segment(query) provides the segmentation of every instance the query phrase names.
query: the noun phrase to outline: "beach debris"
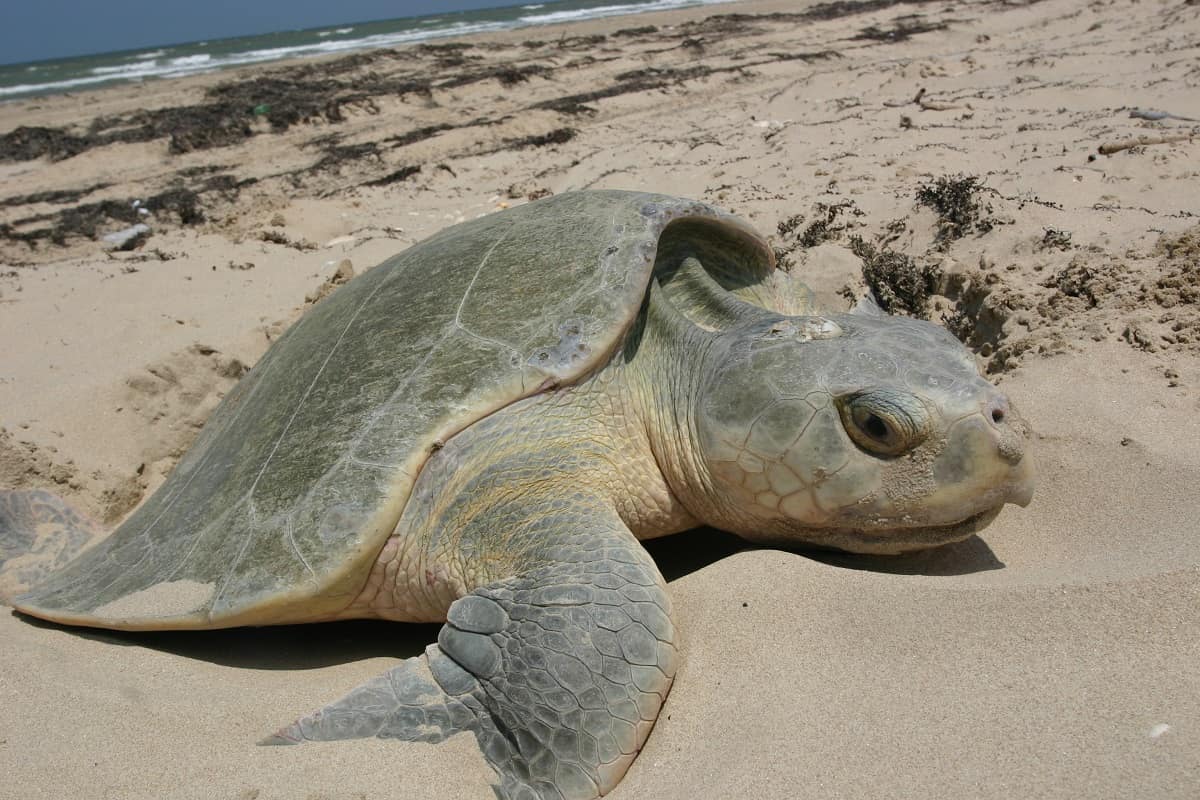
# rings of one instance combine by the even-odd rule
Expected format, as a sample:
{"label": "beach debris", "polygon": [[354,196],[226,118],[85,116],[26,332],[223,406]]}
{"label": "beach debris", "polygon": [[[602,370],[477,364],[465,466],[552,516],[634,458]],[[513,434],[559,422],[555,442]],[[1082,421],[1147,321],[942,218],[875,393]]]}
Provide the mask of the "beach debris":
{"label": "beach debris", "polygon": [[144,223],[139,223],[105,235],[101,238],[105,244],[110,245],[115,249],[125,251],[135,249],[145,242],[151,232],[150,226]]}
{"label": "beach debris", "polygon": [[1189,122],[1200,122],[1200,119],[1176,115],[1172,113],[1159,110],[1143,109],[1136,108],[1129,111],[1129,117],[1151,121],[1159,121],[1168,119]]}
{"label": "beach debris", "polygon": [[871,41],[883,43],[898,43],[903,42],[918,34],[945,30],[950,26],[944,21],[932,22],[926,21],[917,13],[896,18],[892,27],[882,28],[876,25],[870,25],[862,29],[853,39],[863,41]]}
{"label": "beach debris", "polygon": [[[382,238],[398,239],[403,237],[404,229],[398,226],[388,225],[379,226],[367,225],[352,230],[347,237],[338,237],[324,246],[329,247],[333,242],[346,243],[346,241],[355,242],[359,240],[366,241],[381,237],[377,234],[382,232]],[[333,264],[332,260],[328,264]]]}
{"label": "beach debris", "polygon": [[305,305],[311,305],[320,301],[336,290],[340,286],[354,277],[355,272],[350,258],[340,260],[334,273],[321,284],[318,288],[306,295],[305,300]]}
{"label": "beach debris", "polygon": [[112,183],[100,182],[87,187],[76,189],[48,190],[28,194],[11,196],[0,200],[0,207],[10,207],[41,203],[60,205],[77,202],[84,196],[109,187]]}
{"label": "beach debris", "polygon": [[[509,185],[503,194],[509,199],[519,199],[523,198],[532,201],[555,194],[550,189],[530,181],[523,181],[515,183]],[[494,203],[503,198],[498,194],[490,201]]]}
{"label": "beach debris", "polygon": [[343,168],[348,164],[352,165],[368,159],[380,162],[379,149],[378,143],[371,141],[347,145],[339,145],[335,143],[337,137],[327,137],[323,148],[325,154],[306,171],[310,173],[329,172],[340,174]]}
{"label": "beach debris", "polygon": [[[174,260],[183,254],[167,251],[158,247],[148,250],[143,250],[137,253],[112,249],[106,251],[107,258],[122,263],[120,270],[122,274],[132,274],[141,271],[133,264],[154,261],[162,262]],[[184,278],[191,281],[190,277]]]}
{"label": "beach debris", "polygon": [[53,212],[40,214],[21,220],[19,230],[10,225],[0,225],[0,239],[23,242],[32,249],[45,240],[57,246],[65,246],[70,238],[81,237],[98,240],[110,223],[145,224],[142,220],[153,214],[157,228],[176,221],[182,226],[196,226],[206,221],[205,207],[213,194],[226,203],[236,199],[242,188],[257,182],[256,178],[238,179],[228,174],[202,174],[203,178],[189,187],[183,184],[183,179],[196,177],[186,170],[178,172],[171,188],[143,199],[108,199],[76,205]]}
{"label": "beach debris", "polygon": [[1109,155],[1132,148],[1160,144],[1168,144],[1177,142],[1190,141],[1196,138],[1198,134],[1188,133],[1152,135],[1143,135],[1128,139],[1103,144],[1098,147],[1098,152],[1103,155]]}
{"label": "beach debris", "polygon": [[803,222],[805,218],[803,214],[795,214],[781,221],[777,225],[777,231],[780,236],[787,237],[792,235],[799,227]]}
{"label": "beach debris", "polygon": [[[440,123],[435,125],[423,126],[408,132],[388,137],[381,142],[393,147],[401,147],[416,143],[432,137],[442,132],[465,126],[458,126],[447,123]],[[477,121],[471,121],[468,125],[477,124]]]}
{"label": "beach debris", "polygon": [[52,128],[41,126],[19,126],[13,130],[0,136],[0,162],[13,163],[47,158],[52,161],[68,158],[93,146],[88,137],[77,135],[63,128]]}
{"label": "beach debris", "polygon": [[795,267],[792,254],[801,249],[807,250],[841,237],[855,224],[847,217],[860,217],[864,215],[851,199],[834,203],[817,202],[814,207],[812,221],[801,230],[806,218],[804,214],[795,214],[777,223],[777,232],[782,241],[772,248],[778,264],[785,272]]}
{"label": "beach debris", "polygon": [[619,29],[612,34],[613,37],[630,37],[650,35],[658,32],[658,27],[653,25],[635,27]]}
{"label": "beach debris", "polygon": [[798,237],[798,244],[805,249],[812,248],[838,237],[849,229],[851,223],[844,218],[846,214],[860,217],[864,214],[851,199],[830,204],[818,202],[815,207],[815,218]]}
{"label": "beach debris", "polygon": [[330,248],[346,244],[352,244],[357,241],[357,237],[354,235],[344,235],[333,238],[324,243],[323,248]]}
{"label": "beach debris", "polygon": [[576,129],[568,127],[555,129],[545,134],[536,135],[504,140],[504,149],[524,149],[524,148],[563,144],[573,139],[579,133]]}
{"label": "beach debris", "polygon": [[1072,233],[1049,227],[1048,227],[1044,229],[1044,236],[1039,240],[1038,249],[1042,250],[1055,249],[1066,251],[1072,249]]}
{"label": "beach debris", "polygon": [[281,231],[273,230],[262,230],[257,232],[257,238],[262,241],[287,247],[300,251],[312,251],[318,249],[318,244],[305,239],[293,239]]}
{"label": "beach debris", "polygon": [[[927,89],[921,86],[913,98],[902,101],[884,101],[883,105],[887,107],[903,107],[916,104],[922,111],[942,111],[960,108],[971,108],[967,105],[933,100],[926,97]],[[911,119],[908,125],[904,125],[903,120],[907,118],[902,116],[902,127],[911,127]]]}
{"label": "beach debris", "polygon": [[796,123],[793,119],[777,120],[756,120],[752,122],[752,126],[766,130],[763,136],[763,141],[769,141],[783,131]]}
{"label": "beach debris", "polygon": [[[347,110],[362,109],[372,114],[378,111],[374,97],[402,97],[409,94],[429,96],[435,79],[367,73],[346,79],[339,76],[372,61],[370,55],[354,54],[316,69],[310,63],[275,69],[254,78],[222,82],[206,90],[205,101],[191,105],[140,110],[130,113],[95,118],[82,132],[68,127],[21,126],[0,136],[0,162],[19,162],[46,158],[57,162],[93,148],[118,143],[137,143],[166,138],[171,155],[238,144],[267,128],[277,134],[301,123],[339,123],[345,121]],[[541,74],[545,67],[528,66],[516,71],[512,68],[476,69],[439,81],[439,86],[447,80],[458,86],[495,78],[503,79]]]}
{"label": "beach debris", "polygon": [[385,186],[394,183],[404,181],[421,171],[421,165],[407,165],[378,178],[359,184],[363,186]]}
{"label": "beach debris", "polygon": [[[531,108],[551,110],[566,114],[589,114],[597,112],[595,108],[585,104],[625,94],[651,91],[681,84],[686,81],[707,77],[717,70],[703,64],[684,68],[661,68],[649,67],[622,73],[615,76],[617,84],[583,93],[570,95],[535,103]],[[732,71],[743,67],[729,67],[722,71]]]}
{"label": "beach debris", "polygon": [[853,234],[850,238],[850,249],[863,261],[862,275],[878,305],[887,313],[928,319],[930,296],[937,291],[943,272],[938,264],[927,262],[919,264],[909,255],[887,248],[878,248],[860,237]]}
{"label": "beach debris", "polygon": [[960,238],[971,232],[986,233],[995,227],[996,222],[991,215],[993,210],[991,204],[981,204],[977,196],[984,191],[992,192],[979,177],[960,174],[952,176],[943,176],[918,188],[916,195],[917,202],[934,210],[938,216],[937,242],[944,244]]}
{"label": "beach debris", "polygon": [[[533,64],[519,67],[507,66],[492,68],[489,76],[499,81],[502,86],[509,87],[528,81],[531,76],[542,76],[550,72],[550,68],[544,65]],[[474,75],[469,79],[474,81]]]}

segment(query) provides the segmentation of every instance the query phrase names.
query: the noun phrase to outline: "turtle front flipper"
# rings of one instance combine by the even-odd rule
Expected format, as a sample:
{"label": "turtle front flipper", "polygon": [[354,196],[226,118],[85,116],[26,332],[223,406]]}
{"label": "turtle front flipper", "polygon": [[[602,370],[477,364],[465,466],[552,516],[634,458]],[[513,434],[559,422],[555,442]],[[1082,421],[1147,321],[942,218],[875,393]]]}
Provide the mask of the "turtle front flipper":
{"label": "turtle front flipper", "polygon": [[484,586],[454,602],[436,646],[274,736],[268,743],[368,737],[437,741],[463,729],[473,731],[486,758],[500,775],[499,795],[505,798],[594,798],[614,788],[644,743],[670,687],[676,664],[675,633],[663,580],[653,562],[615,515],[573,509],[541,516],[523,526],[521,539],[553,543],[532,549],[521,575]]}
{"label": "turtle front flipper", "polygon": [[6,603],[37,585],[48,575],[69,562],[101,533],[101,528],[91,520],[79,514],[53,493],[42,490],[0,490],[0,602]]}

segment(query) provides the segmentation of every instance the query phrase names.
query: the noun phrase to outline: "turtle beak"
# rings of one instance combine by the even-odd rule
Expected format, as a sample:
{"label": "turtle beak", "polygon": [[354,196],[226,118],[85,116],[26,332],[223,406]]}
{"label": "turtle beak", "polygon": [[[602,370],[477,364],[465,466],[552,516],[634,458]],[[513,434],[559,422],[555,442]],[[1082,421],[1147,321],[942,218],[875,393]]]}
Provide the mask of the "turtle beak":
{"label": "turtle beak", "polygon": [[997,393],[990,398],[985,407],[985,417],[993,429],[996,436],[997,450],[1000,458],[1011,466],[1012,473],[1006,502],[1027,508],[1033,498],[1035,483],[1033,468],[1027,455],[1027,444],[1032,432],[1030,426],[1015,410],[1003,394]]}
{"label": "turtle beak", "polygon": [[1006,502],[1017,505],[1021,507],[1028,507],[1033,498],[1035,482],[1032,475],[1032,470],[1024,469],[1025,474],[1017,482],[1012,485]]}

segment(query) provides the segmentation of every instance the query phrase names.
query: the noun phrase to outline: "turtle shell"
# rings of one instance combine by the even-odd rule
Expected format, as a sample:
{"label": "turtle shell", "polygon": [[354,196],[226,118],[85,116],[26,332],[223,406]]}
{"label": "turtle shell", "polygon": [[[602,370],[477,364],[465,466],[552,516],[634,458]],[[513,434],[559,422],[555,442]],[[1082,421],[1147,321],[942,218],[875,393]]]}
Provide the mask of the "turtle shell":
{"label": "turtle shell", "polygon": [[448,228],[364,273],[318,304],[284,334],[225,398],[166,482],[111,535],[14,603],[20,611],[61,622],[117,628],[206,628],[313,621],[334,615],[357,595],[375,558],[399,519],[417,475],[432,451],[455,433],[510,403],[557,385],[574,382],[601,367],[616,349],[644,300],[663,230],[684,219],[688,230],[699,224],[767,250],[757,234],[729,214],[693,201],[631,192],[581,192],[558,195]]}

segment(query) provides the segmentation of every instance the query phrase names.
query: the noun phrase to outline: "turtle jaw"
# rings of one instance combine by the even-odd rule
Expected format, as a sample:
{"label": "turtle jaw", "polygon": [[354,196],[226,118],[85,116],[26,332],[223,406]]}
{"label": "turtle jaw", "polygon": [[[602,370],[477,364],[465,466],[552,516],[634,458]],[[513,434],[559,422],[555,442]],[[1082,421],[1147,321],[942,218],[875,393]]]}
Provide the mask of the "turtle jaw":
{"label": "turtle jaw", "polygon": [[1013,467],[1008,479],[993,489],[963,499],[966,516],[956,521],[932,523],[918,519],[897,523],[896,519],[881,519],[852,526],[836,526],[812,531],[810,540],[816,544],[850,552],[874,554],[897,554],[936,547],[964,540],[982,531],[998,516],[1005,505],[1011,504],[1026,508],[1031,502],[1034,494],[1035,481],[1034,474],[1027,458]]}
{"label": "turtle jaw", "polygon": [[961,521],[944,525],[871,529],[858,529],[848,528],[823,531],[812,540],[820,546],[848,552],[877,555],[895,555],[952,544],[969,538],[987,527],[1000,513],[1003,505],[997,505],[974,514]]}
{"label": "turtle jaw", "polygon": [[880,527],[876,528],[852,527],[809,528],[799,532],[792,524],[783,529],[766,528],[755,531],[739,531],[739,536],[762,545],[790,548],[809,548],[869,555],[896,555],[948,545],[968,539],[988,526],[1000,513],[1002,506],[998,505],[978,512],[958,522],[939,525]]}
{"label": "turtle jaw", "polygon": [[873,516],[869,512],[851,516],[836,516],[827,520],[826,524],[803,523],[778,517],[768,520],[760,519],[758,529],[734,531],[745,538],[765,544],[800,545],[855,553],[879,555],[895,555],[960,542],[980,532],[992,522],[1009,503],[1023,507],[1029,506],[1034,492],[1034,475],[1027,463],[1015,468],[1009,480],[991,490],[975,496],[972,502],[961,510],[966,516],[948,521],[931,521],[929,516],[916,512],[911,516]]}

